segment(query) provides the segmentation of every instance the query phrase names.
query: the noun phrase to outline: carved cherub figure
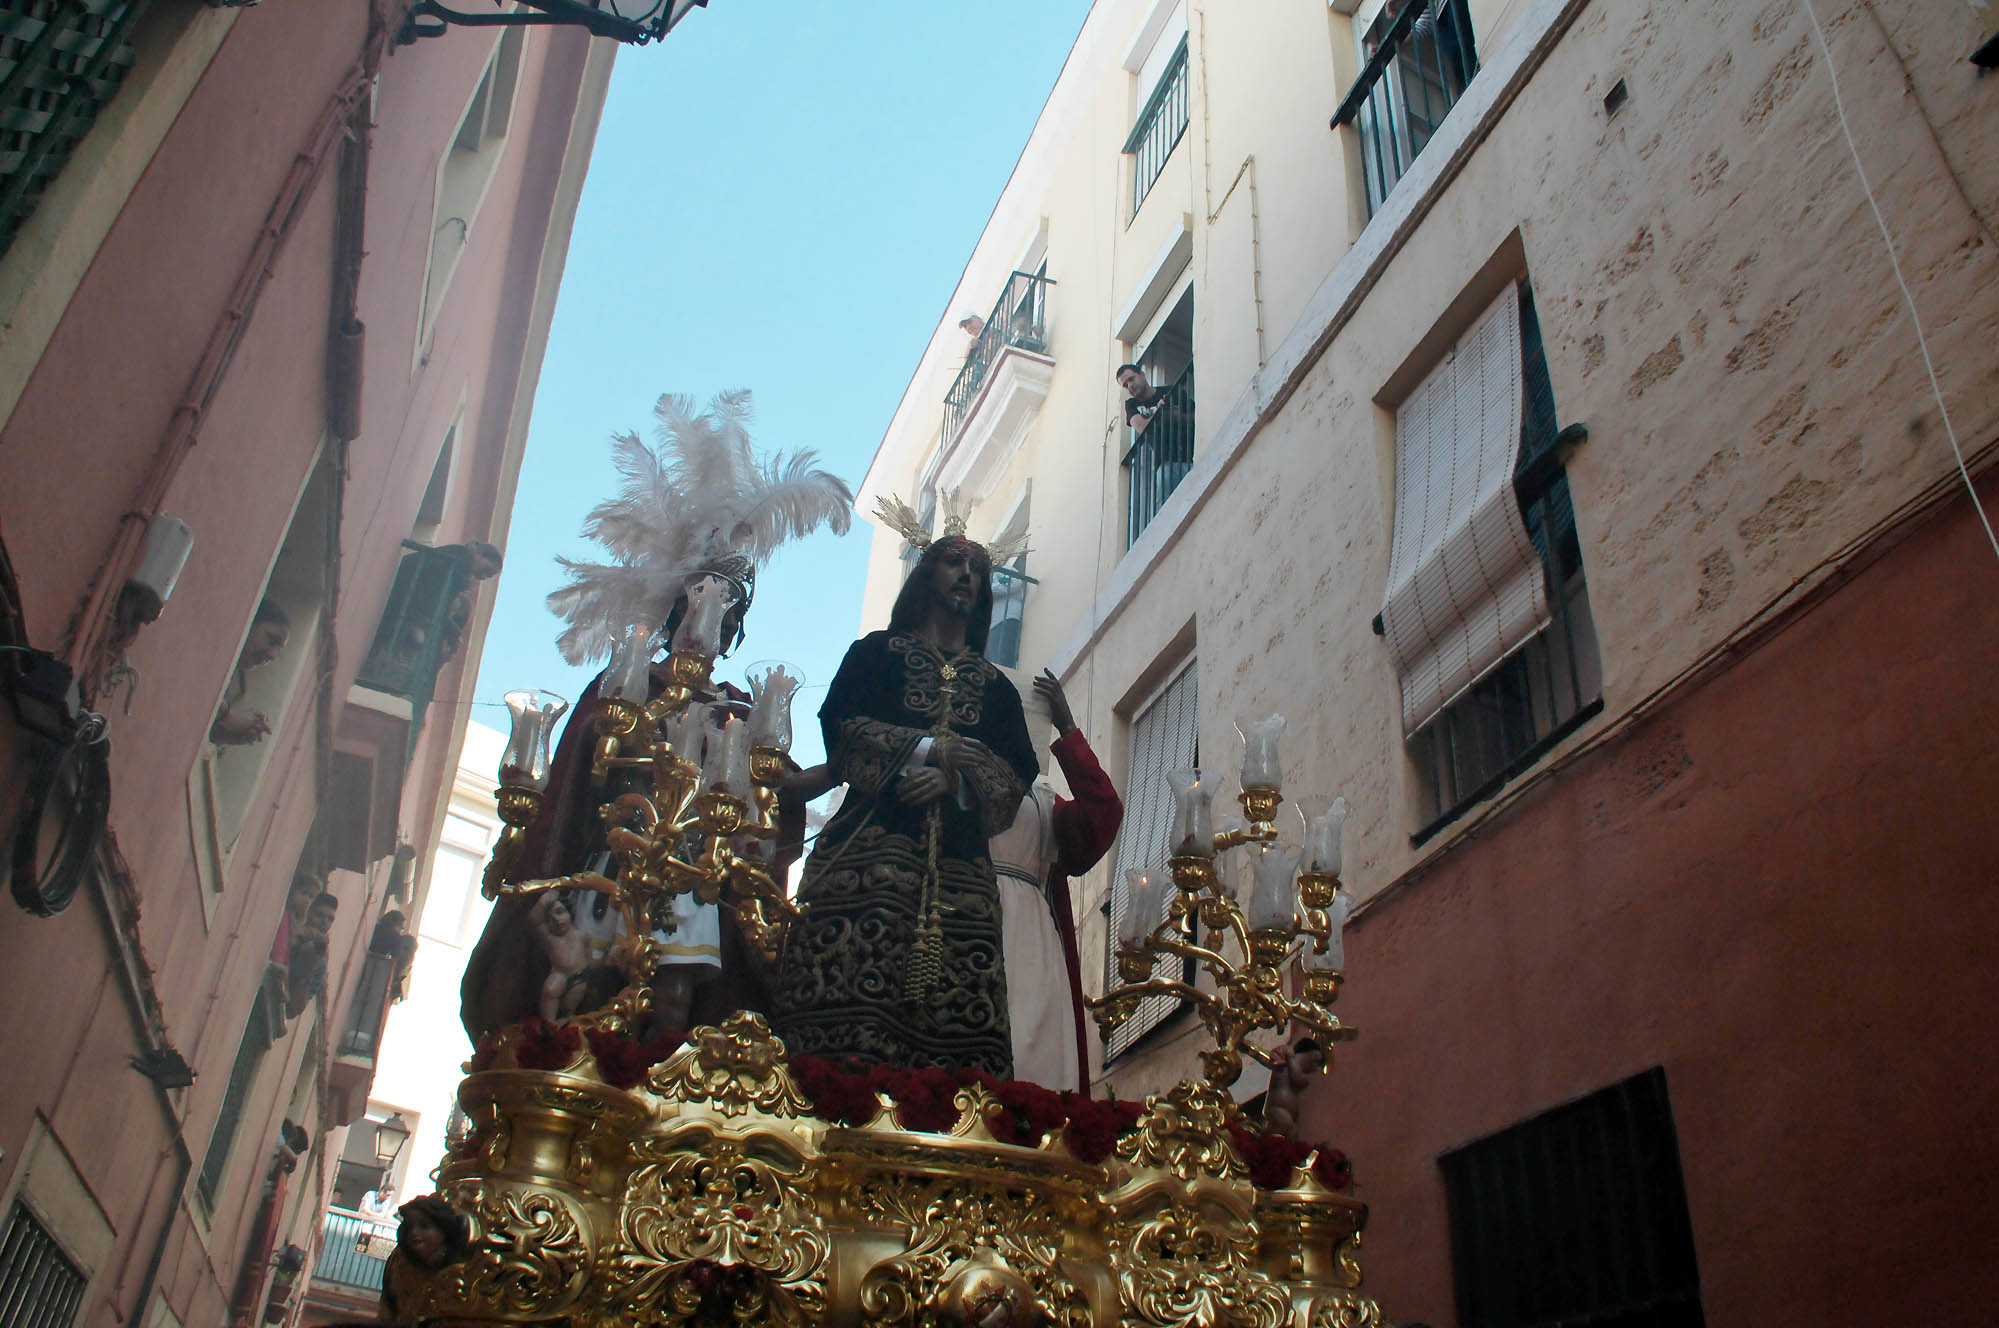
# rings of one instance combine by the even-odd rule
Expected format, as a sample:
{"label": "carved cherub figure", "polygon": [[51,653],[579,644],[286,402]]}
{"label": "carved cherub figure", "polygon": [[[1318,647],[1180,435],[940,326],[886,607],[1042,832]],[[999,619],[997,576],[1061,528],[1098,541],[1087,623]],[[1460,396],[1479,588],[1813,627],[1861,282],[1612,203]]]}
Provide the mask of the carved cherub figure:
{"label": "carved cherub figure", "polygon": [[1290,1046],[1274,1052],[1271,1078],[1265,1099],[1264,1116],[1266,1132],[1287,1137],[1295,1137],[1298,1113],[1305,1093],[1313,1080],[1324,1072],[1327,1063],[1324,1050],[1314,1038],[1304,1036]]}
{"label": "carved cherub figure", "polygon": [[574,1011],[584,983],[583,975],[592,960],[588,938],[576,928],[567,903],[553,892],[539,899],[530,914],[531,923],[542,944],[550,965],[550,972],[541,989],[539,1012],[542,1018],[552,1021]]}

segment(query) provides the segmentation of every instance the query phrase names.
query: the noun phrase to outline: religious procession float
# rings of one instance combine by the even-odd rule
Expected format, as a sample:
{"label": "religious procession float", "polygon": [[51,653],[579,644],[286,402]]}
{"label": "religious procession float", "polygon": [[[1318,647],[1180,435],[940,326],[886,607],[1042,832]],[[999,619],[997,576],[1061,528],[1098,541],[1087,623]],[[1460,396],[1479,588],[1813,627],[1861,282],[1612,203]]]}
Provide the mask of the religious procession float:
{"label": "religious procession float", "polygon": [[[1079,1082],[1037,1084],[1013,1073],[988,841],[1033,801],[1034,757],[1015,688],[982,654],[992,567],[1020,532],[975,545],[954,510],[934,534],[898,503],[881,513],[920,553],[890,630],[857,642],[821,709],[829,765],[803,771],[790,759],[795,678],[781,666],[754,672],[747,694],[715,681],[716,659],[741,640],[757,568],[783,540],[848,521],[852,497],[806,453],[759,461],[747,437],[748,397],[723,395],[699,414],[686,398],[661,398],[661,442],[615,441],[625,491],[593,512],[586,531],[611,551],[606,562],[568,564],[572,582],[550,600],[569,621],[564,654],[610,661],[576,709],[541,691],[509,694],[513,726],[496,794],[506,829],[485,877],[496,908],[465,977],[465,1022],[479,1045],[458,1094],[465,1119],[428,1197],[410,1202],[386,1276],[385,1312],[405,1324],[1121,1325],[1353,1328],[1387,1322],[1360,1290],[1359,1239],[1366,1214],[1343,1154],[1293,1138],[1281,1092],[1352,1033],[1336,1018],[1346,897],[1338,880],[1342,801],[1309,822],[1300,846],[1279,836],[1281,717],[1243,724],[1242,824],[1215,830],[1213,773],[1178,771],[1167,875],[1131,879],[1113,988],[1089,1004],[1105,1032],[1157,995],[1190,1002],[1213,1037],[1202,1075],[1139,1103],[1090,1096]],[[845,795],[789,891],[789,866],[803,853],[804,802],[842,784]],[[1229,1092],[1248,1058],[1278,1066],[1267,1111],[1252,1119]],[[1228,859],[1248,859],[1245,887],[1231,890]]]}

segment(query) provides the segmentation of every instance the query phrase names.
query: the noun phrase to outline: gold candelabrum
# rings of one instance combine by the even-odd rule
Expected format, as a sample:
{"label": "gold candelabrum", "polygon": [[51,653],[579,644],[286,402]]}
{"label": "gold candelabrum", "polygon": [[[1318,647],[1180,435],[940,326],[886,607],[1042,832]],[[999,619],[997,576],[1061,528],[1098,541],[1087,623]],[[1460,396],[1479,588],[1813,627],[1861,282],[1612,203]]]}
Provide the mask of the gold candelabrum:
{"label": "gold candelabrum", "polygon": [[[1276,1050],[1259,1044],[1258,1036],[1302,1025],[1327,1044],[1357,1037],[1332,1011],[1343,981],[1343,928],[1348,898],[1340,891],[1340,838],[1346,813],[1345,799],[1336,799],[1324,814],[1308,820],[1305,845],[1294,849],[1283,845],[1275,823],[1282,802],[1276,750],[1282,715],[1238,724],[1246,745],[1239,800],[1247,824],[1217,833],[1212,830],[1213,774],[1194,768],[1169,774],[1176,804],[1164,882],[1144,872],[1129,872],[1117,954],[1119,983],[1088,1003],[1105,1037],[1134,1016],[1147,998],[1168,997],[1191,1004],[1216,1042],[1202,1056],[1207,1080],[1224,1089],[1240,1076],[1245,1056],[1274,1067]],[[1228,887],[1219,861],[1234,849],[1253,854],[1251,881],[1241,900]],[[1207,981],[1160,973],[1163,961],[1178,969],[1192,962]],[[1288,981],[1294,961],[1302,973],[1295,987]]]}
{"label": "gold candelabrum", "polygon": [[[760,694],[748,719],[733,713],[739,702],[710,700],[713,652],[683,647],[668,654],[665,687],[648,699],[649,674],[615,653],[595,719],[591,784],[608,795],[600,810],[612,873],[584,870],[561,876],[513,879],[524,831],[541,812],[549,766],[548,739],[566,704],[544,692],[508,693],[514,724],[496,796],[504,829],[485,874],[483,892],[488,898],[518,897],[571,888],[598,891],[613,900],[625,932],[611,956],[630,982],[606,1007],[578,1018],[579,1025],[628,1032],[652,1005],[651,985],[660,955],[657,917],[677,896],[729,909],[745,939],[773,964],[798,908],[768,866],[776,848],[778,787],[788,766],[790,699],[798,681],[779,667],[756,680]],[[631,661],[649,662],[653,641],[648,633],[623,644]]]}
{"label": "gold candelabrum", "polygon": [[[707,1324],[940,1328],[1168,1328],[1389,1328],[1378,1304],[1361,1293],[1360,1232],[1367,1216],[1338,1154],[1302,1147],[1265,1157],[1218,1073],[1249,1031],[1290,1016],[1338,1036],[1323,982],[1301,1002],[1284,997],[1278,970],[1290,935],[1337,939],[1329,877],[1307,874],[1302,894],[1326,901],[1282,942],[1252,926],[1218,886],[1211,854],[1175,857],[1176,921],[1145,954],[1191,954],[1232,974],[1210,1023],[1226,1041],[1208,1073],[1134,1107],[1040,1094],[1038,1116],[1000,1085],[961,1081],[941,1113],[930,1086],[890,1076],[893,1091],[833,1083],[831,1066],[797,1067],[761,1015],[743,1012],[689,1033],[687,1043],[656,1064],[626,1061],[652,969],[649,908],[679,892],[725,904],[768,953],[781,938],[793,909],[762,864],[737,849],[769,838],[788,737],[789,675],[762,679],[750,734],[710,724],[702,706],[711,661],[676,650],[662,695],[607,694],[597,720],[593,767],[615,872],[493,885],[493,893],[519,896],[574,885],[610,893],[626,916],[624,963],[632,983],[611,1010],[507,1031],[480,1050],[457,1094],[466,1122],[434,1177],[440,1197],[465,1220],[465,1237],[435,1257],[400,1248],[385,1267],[385,1299],[399,1324],[638,1328]],[[558,699],[523,692],[501,797],[515,829],[532,821]],[[1214,850],[1274,841],[1275,799],[1255,790],[1249,827],[1208,839]],[[1194,944],[1194,921],[1246,945],[1251,961],[1229,966],[1214,942]],[[1169,992],[1139,973],[1128,995]]]}

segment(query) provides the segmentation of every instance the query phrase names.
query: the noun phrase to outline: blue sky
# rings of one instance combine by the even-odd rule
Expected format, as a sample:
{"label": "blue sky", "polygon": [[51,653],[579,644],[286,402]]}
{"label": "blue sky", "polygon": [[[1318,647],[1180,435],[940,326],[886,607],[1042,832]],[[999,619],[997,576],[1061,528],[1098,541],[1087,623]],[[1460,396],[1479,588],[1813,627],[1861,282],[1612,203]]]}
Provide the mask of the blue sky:
{"label": "blue sky", "polygon": [[[554,555],[590,556],[578,531],[586,510],[615,487],[607,443],[613,431],[650,428],[652,402],[665,390],[706,397],[738,385],[754,390],[760,446],[817,449],[826,467],[858,484],[1088,10],[1088,0],[1021,0],[981,5],[935,0],[835,4],[822,0],[716,0],[689,15],[662,44],[620,51],[556,309],[476,697],[492,704],[510,687],[542,686],[574,700],[592,674],[563,664],[553,645],[559,626],[542,601],[561,581]],[[812,715],[858,624],[868,531],[859,521],[844,540],[822,533],[779,554],[761,576],[746,642],[722,677],[754,661],[781,659],[804,671],[796,751],[809,765],[820,749]],[[485,704],[474,718],[504,729],[505,713]]]}

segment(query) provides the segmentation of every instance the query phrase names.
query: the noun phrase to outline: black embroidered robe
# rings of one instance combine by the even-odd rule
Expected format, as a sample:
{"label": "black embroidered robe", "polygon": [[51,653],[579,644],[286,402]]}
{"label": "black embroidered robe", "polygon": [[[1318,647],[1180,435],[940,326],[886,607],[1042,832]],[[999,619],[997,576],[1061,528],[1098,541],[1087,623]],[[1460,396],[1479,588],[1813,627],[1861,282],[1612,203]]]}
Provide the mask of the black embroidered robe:
{"label": "black embroidered robe", "polygon": [[[848,793],[805,865],[799,897],[808,911],[790,930],[777,981],[776,1023],[791,1052],[823,1056],[855,1055],[896,1066],[974,1068],[1010,1078],[1011,1054],[998,893],[986,842],[1010,824],[1038,767],[1017,691],[1000,670],[975,652],[946,658],[923,639],[903,632],[876,632],[849,648],[820,713],[829,761]],[[958,786],[927,807],[901,802],[900,782],[923,742],[948,732],[966,740],[957,762]],[[937,980],[926,989],[908,982],[926,904],[934,894],[942,934]]]}

